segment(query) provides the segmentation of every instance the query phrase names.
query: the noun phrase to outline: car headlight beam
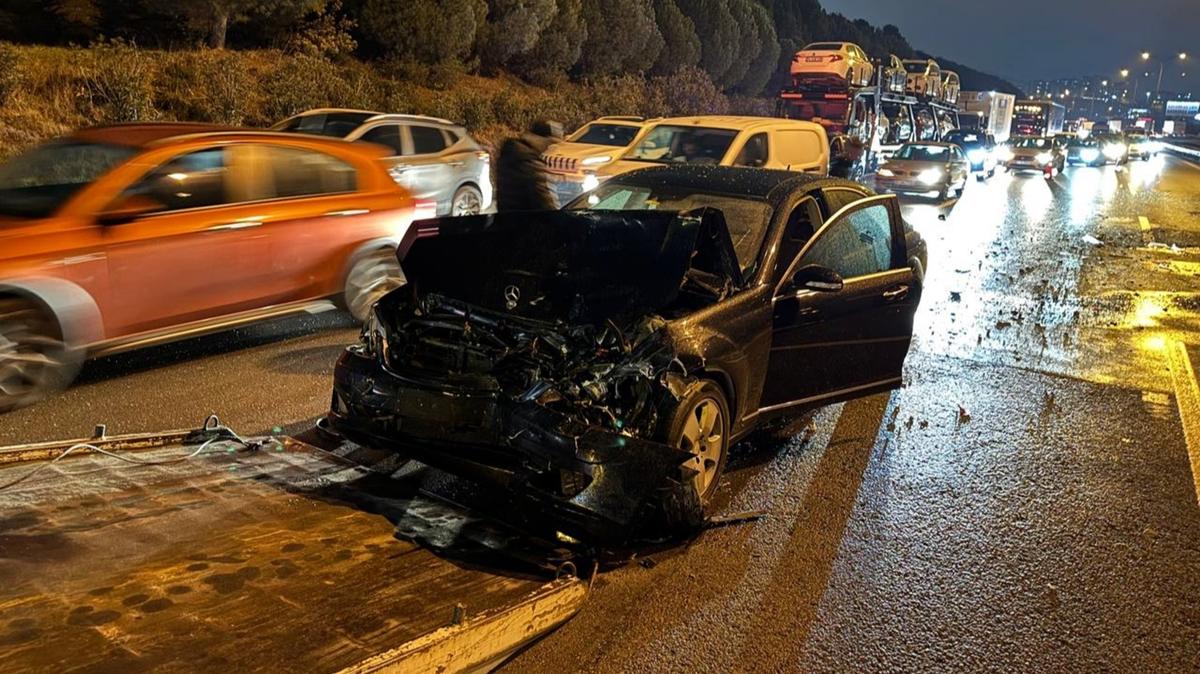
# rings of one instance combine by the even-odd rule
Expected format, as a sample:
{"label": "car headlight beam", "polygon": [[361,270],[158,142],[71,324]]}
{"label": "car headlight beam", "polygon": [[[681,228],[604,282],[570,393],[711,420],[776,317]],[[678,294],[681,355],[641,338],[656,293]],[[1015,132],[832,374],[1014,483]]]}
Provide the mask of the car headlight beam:
{"label": "car headlight beam", "polygon": [[600,182],[596,174],[592,173],[586,173],[582,181],[582,188],[584,192],[590,192],[599,186]]}
{"label": "car headlight beam", "polygon": [[1119,159],[1123,156],[1125,151],[1124,147],[1119,144],[1113,143],[1105,145],[1103,151],[1105,156],[1110,159],[1115,160]]}
{"label": "car headlight beam", "polygon": [[1098,159],[1100,155],[1100,151],[1095,148],[1085,148],[1080,151],[1080,158],[1085,162],[1092,162]]}
{"label": "car headlight beam", "polygon": [[1054,156],[1049,152],[1043,152],[1038,154],[1035,158],[1039,164],[1047,164],[1051,162]]}
{"label": "car headlight beam", "polygon": [[927,185],[932,185],[942,180],[944,174],[942,170],[938,169],[928,169],[921,172],[918,177],[919,181]]}
{"label": "car headlight beam", "polygon": [[969,152],[968,155],[969,160],[974,164],[980,164],[984,163],[988,156],[986,151],[982,149],[974,149]]}

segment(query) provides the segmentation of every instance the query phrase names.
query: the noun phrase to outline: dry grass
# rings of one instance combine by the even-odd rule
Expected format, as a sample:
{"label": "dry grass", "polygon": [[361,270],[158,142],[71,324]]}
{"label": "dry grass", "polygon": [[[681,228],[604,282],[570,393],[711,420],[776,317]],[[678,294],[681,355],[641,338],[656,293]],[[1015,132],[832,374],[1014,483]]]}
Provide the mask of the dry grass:
{"label": "dry grass", "polygon": [[208,50],[171,52],[138,49],[120,42],[89,48],[22,47],[0,44],[0,62],[6,73],[0,84],[0,156],[8,156],[36,143],[83,126],[134,120],[187,120],[263,127],[295,112],[315,107],[348,107],[439,116],[466,124],[484,144],[493,145],[539,118],[558,119],[569,127],[603,114],[641,114],[649,116],[726,111],[730,102],[699,72],[680,73],[672,81],[628,76],[584,84],[563,82],[551,88],[538,88],[511,77],[483,78],[442,66],[432,68],[403,64],[370,64],[349,60],[336,62],[274,51],[225,52]]}

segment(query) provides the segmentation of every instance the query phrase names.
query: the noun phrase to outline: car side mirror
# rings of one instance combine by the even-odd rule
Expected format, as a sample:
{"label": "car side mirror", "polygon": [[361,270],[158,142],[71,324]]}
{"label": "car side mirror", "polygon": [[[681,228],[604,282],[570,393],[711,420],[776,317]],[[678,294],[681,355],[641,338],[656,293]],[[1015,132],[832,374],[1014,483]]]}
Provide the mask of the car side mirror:
{"label": "car side mirror", "polygon": [[143,195],[129,195],[120,197],[97,215],[97,221],[103,225],[114,225],[127,223],[137,219],[163,210],[165,206],[153,198]]}
{"label": "car side mirror", "polygon": [[796,271],[792,278],[792,285],[795,290],[810,290],[820,292],[837,292],[843,289],[844,281],[840,274],[833,270],[819,265],[805,265]]}

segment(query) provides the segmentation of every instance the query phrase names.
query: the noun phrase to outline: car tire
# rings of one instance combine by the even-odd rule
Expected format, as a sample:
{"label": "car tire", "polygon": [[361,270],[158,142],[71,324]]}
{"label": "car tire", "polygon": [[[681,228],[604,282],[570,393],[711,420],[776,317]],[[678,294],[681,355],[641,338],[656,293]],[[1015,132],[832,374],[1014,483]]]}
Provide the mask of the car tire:
{"label": "car tire", "polygon": [[727,461],[731,428],[731,417],[727,400],[722,388],[709,380],[700,380],[693,384],[679,401],[670,418],[667,435],[667,443],[693,454],[695,458],[685,463],[685,478],[690,479],[702,506],[707,506],[716,492]]}
{"label": "car tire", "polygon": [[390,248],[380,248],[362,255],[355,260],[347,273],[342,302],[345,309],[358,321],[365,321],[373,304],[389,292],[405,284],[405,278],[394,250]]}
{"label": "car tire", "polygon": [[30,405],[69,385],[80,368],[81,360],[63,341],[57,320],[38,303],[19,297],[0,297],[0,413]]}
{"label": "car tire", "polygon": [[463,185],[457,189],[451,201],[450,214],[453,217],[481,214],[483,207],[483,201],[482,194],[479,189],[471,185]]}

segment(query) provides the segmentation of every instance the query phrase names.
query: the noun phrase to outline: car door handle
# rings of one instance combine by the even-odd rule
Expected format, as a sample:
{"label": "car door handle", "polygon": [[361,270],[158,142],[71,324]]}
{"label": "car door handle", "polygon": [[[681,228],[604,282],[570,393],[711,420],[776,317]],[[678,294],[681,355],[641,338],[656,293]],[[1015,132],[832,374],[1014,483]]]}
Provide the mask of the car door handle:
{"label": "car door handle", "polygon": [[903,300],[909,295],[909,285],[899,285],[883,292],[882,295],[883,299],[890,302]]}
{"label": "car door handle", "polygon": [[243,221],[238,221],[216,225],[209,227],[207,231],[217,232],[226,231],[237,231],[261,226],[264,223],[260,220],[245,220]]}

